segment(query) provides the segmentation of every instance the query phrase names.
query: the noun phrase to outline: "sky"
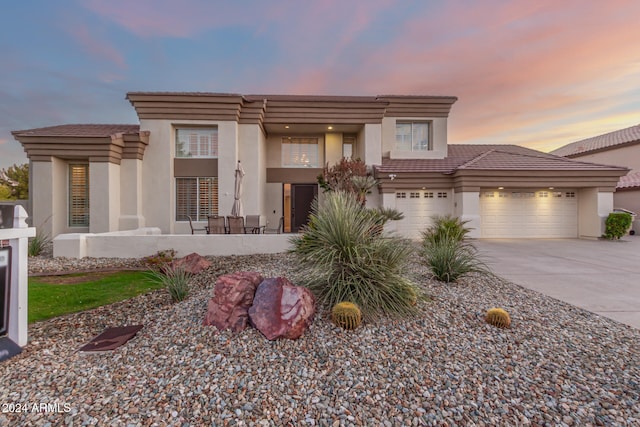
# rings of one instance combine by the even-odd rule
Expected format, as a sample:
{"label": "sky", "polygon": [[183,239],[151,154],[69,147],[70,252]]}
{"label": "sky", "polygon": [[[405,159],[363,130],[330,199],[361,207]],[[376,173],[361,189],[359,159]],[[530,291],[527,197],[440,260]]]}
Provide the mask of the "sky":
{"label": "sky", "polygon": [[0,17],[0,169],[28,161],[20,144],[11,136],[11,131],[71,123],[139,123],[134,110],[125,97],[128,91],[186,91],[258,94],[365,95],[443,95],[459,97],[451,110],[448,126],[449,143],[518,144],[545,152],[581,139],[640,124],[640,0],[541,0],[513,1],[482,0],[414,1],[405,0],[229,1],[195,0],[24,0],[3,2]]}

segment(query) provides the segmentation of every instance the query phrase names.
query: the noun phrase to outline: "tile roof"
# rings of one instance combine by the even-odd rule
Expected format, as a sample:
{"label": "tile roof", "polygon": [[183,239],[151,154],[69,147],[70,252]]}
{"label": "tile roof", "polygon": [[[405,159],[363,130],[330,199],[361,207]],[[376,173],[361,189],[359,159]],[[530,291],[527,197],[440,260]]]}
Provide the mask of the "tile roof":
{"label": "tile roof", "polygon": [[551,153],[560,156],[570,157],[594,151],[600,151],[609,149],[623,144],[640,143],[640,124],[631,127],[571,143],[552,151]]}
{"label": "tile roof", "polygon": [[109,137],[112,135],[120,133],[125,134],[134,134],[139,132],[139,125],[129,124],[68,124],[63,125],[16,131],[11,132],[15,136],[32,136],[55,137]]}
{"label": "tile roof", "polygon": [[621,167],[601,165],[569,159],[515,145],[479,145],[453,144],[448,146],[448,156],[443,159],[383,159],[382,165],[375,167],[379,173],[417,173],[430,172],[450,174],[458,170],[599,170],[626,169]]}
{"label": "tile roof", "polygon": [[631,173],[627,175],[621,177],[618,183],[616,188],[621,189],[633,188],[640,187],[640,171],[635,173]]}

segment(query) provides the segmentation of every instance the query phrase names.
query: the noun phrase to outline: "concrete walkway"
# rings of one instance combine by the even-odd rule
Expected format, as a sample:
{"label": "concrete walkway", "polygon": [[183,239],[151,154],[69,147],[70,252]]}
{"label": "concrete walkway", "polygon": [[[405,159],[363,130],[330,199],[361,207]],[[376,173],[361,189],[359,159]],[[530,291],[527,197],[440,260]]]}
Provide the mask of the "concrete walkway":
{"label": "concrete walkway", "polygon": [[636,328],[640,329],[640,236],[627,236],[620,241],[564,239],[483,239],[474,242],[485,260],[496,274],[512,282]]}

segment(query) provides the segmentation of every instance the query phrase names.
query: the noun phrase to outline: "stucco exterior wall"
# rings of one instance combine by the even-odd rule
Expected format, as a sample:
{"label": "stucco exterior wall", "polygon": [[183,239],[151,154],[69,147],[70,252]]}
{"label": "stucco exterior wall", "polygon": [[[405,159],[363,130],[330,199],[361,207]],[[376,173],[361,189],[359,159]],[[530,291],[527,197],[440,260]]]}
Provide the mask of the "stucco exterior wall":
{"label": "stucco exterior wall", "polygon": [[242,183],[242,215],[259,215],[263,214],[264,198],[264,188],[266,180],[266,148],[264,142],[264,137],[260,128],[257,124],[242,124],[238,126],[238,159],[241,163],[245,173]]}
{"label": "stucco exterior wall", "polygon": [[142,186],[143,214],[146,225],[160,228],[162,233],[189,232],[188,222],[175,222],[176,203],[175,198],[176,193],[173,160],[175,156],[175,128],[180,127],[196,126],[200,127],[217,126],[219,143],[218,166],[219,214],[224,215],[230,215],[233,203],[234,185],[235,179],[234,172],[238,158],[238,124],[233,121],[173,120],[141,120],[140,126],[141,130],[147,130],[151,132],[150,142],[145,152],[142,171],[143,177]]}
{"label": "stucco exterior wall", "polygon": [[613,148],[605,151],[578,156],[570,157],[573,159],[581,161],[604,164],[604,165],[623,166],[632,169],[629,173],[640,172],[640,144],[634,144],[636,145],[625,146],[617,148]]}
{"label": "stucco exterior wall", "polygon": [[89,167],[89,201],[90,211],[89,228],[91,233],[97,233],[113,231],[118,229],[118,225],[120,213],[120,166],[113,163],[105,162],[92,162]]}
{"label": "stucco exterior wall", "polygon": [[458,217],[463,221],[468,221],[466,226],[472,230],[468,233],[468,237],[473,238],[480,238],[482,235],[480,211],[480,202],[479,191],[467,191],[465,192],[454,192],[454,205],[453,209],[454,215]]}
{"label": "stucco exterior wall", "polygon": [[143,180],[142,172],[143,168],[142,160],[136,159],[122,159],[120,167],[120,203],[121,211],[117,230],[129,230],[145,227],[145,219],[143,214],[142,193],[143,188],[142,184]]}
{"label": "stucco exterior wall", "polygon": [[629,210],[639,215],[640,217],[640,189],[635,189],[633,190],[617,190],[614,194],[614,208],[621,208]]}
{"label": "stucco exterior wall", "polygon": [[613,210],[613,192],[602,192],[595,188],[583,188],[578,191],[578,232],[580,238],[584,238],[595,239],[601,237],[604,231],[604,222],[607,217]]}
{"label": "stucco exterior wall", "polygon": [[325,136],[325,164],[328,163],[330,167],[338,162],[342,159],[342,144],[343,142],[341,133],[326,133]]}
{"label": "stucco exterior wall", "polygon": [[[359,134],[358,144],[364,146],[364,155],[361,159],[369,166],[378,165],[382,165],[382,160],[383,150],[382,152],[383,143],[382,124],[365,124],[361,139]],[[394,128],[395,130],[395,123]]]}

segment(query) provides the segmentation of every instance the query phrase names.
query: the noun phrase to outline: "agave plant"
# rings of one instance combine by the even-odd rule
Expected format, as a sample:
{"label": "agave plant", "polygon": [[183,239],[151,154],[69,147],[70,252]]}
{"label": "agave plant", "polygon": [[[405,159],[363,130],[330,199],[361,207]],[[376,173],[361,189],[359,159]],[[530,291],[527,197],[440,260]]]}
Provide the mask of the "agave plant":
{"label": "agave plant", "polygon": [[414,284],[402,274],[412,252],[412,246],[408,241],[394,236],[382,236],[379,229],[380,218],[362,206],[350,195],[344,192],[336,191],[326,194],[320,203],[314,203],[308,226],[301,235],[292,238],[293,252],[297,256],[300,276],[303,284],[313,291],[320,303],[329,309],[339,302],[350,301],[360,306],[364,320],[372,320],[382,315],[400,315],[414,313],[415,294],[420,294]]}

